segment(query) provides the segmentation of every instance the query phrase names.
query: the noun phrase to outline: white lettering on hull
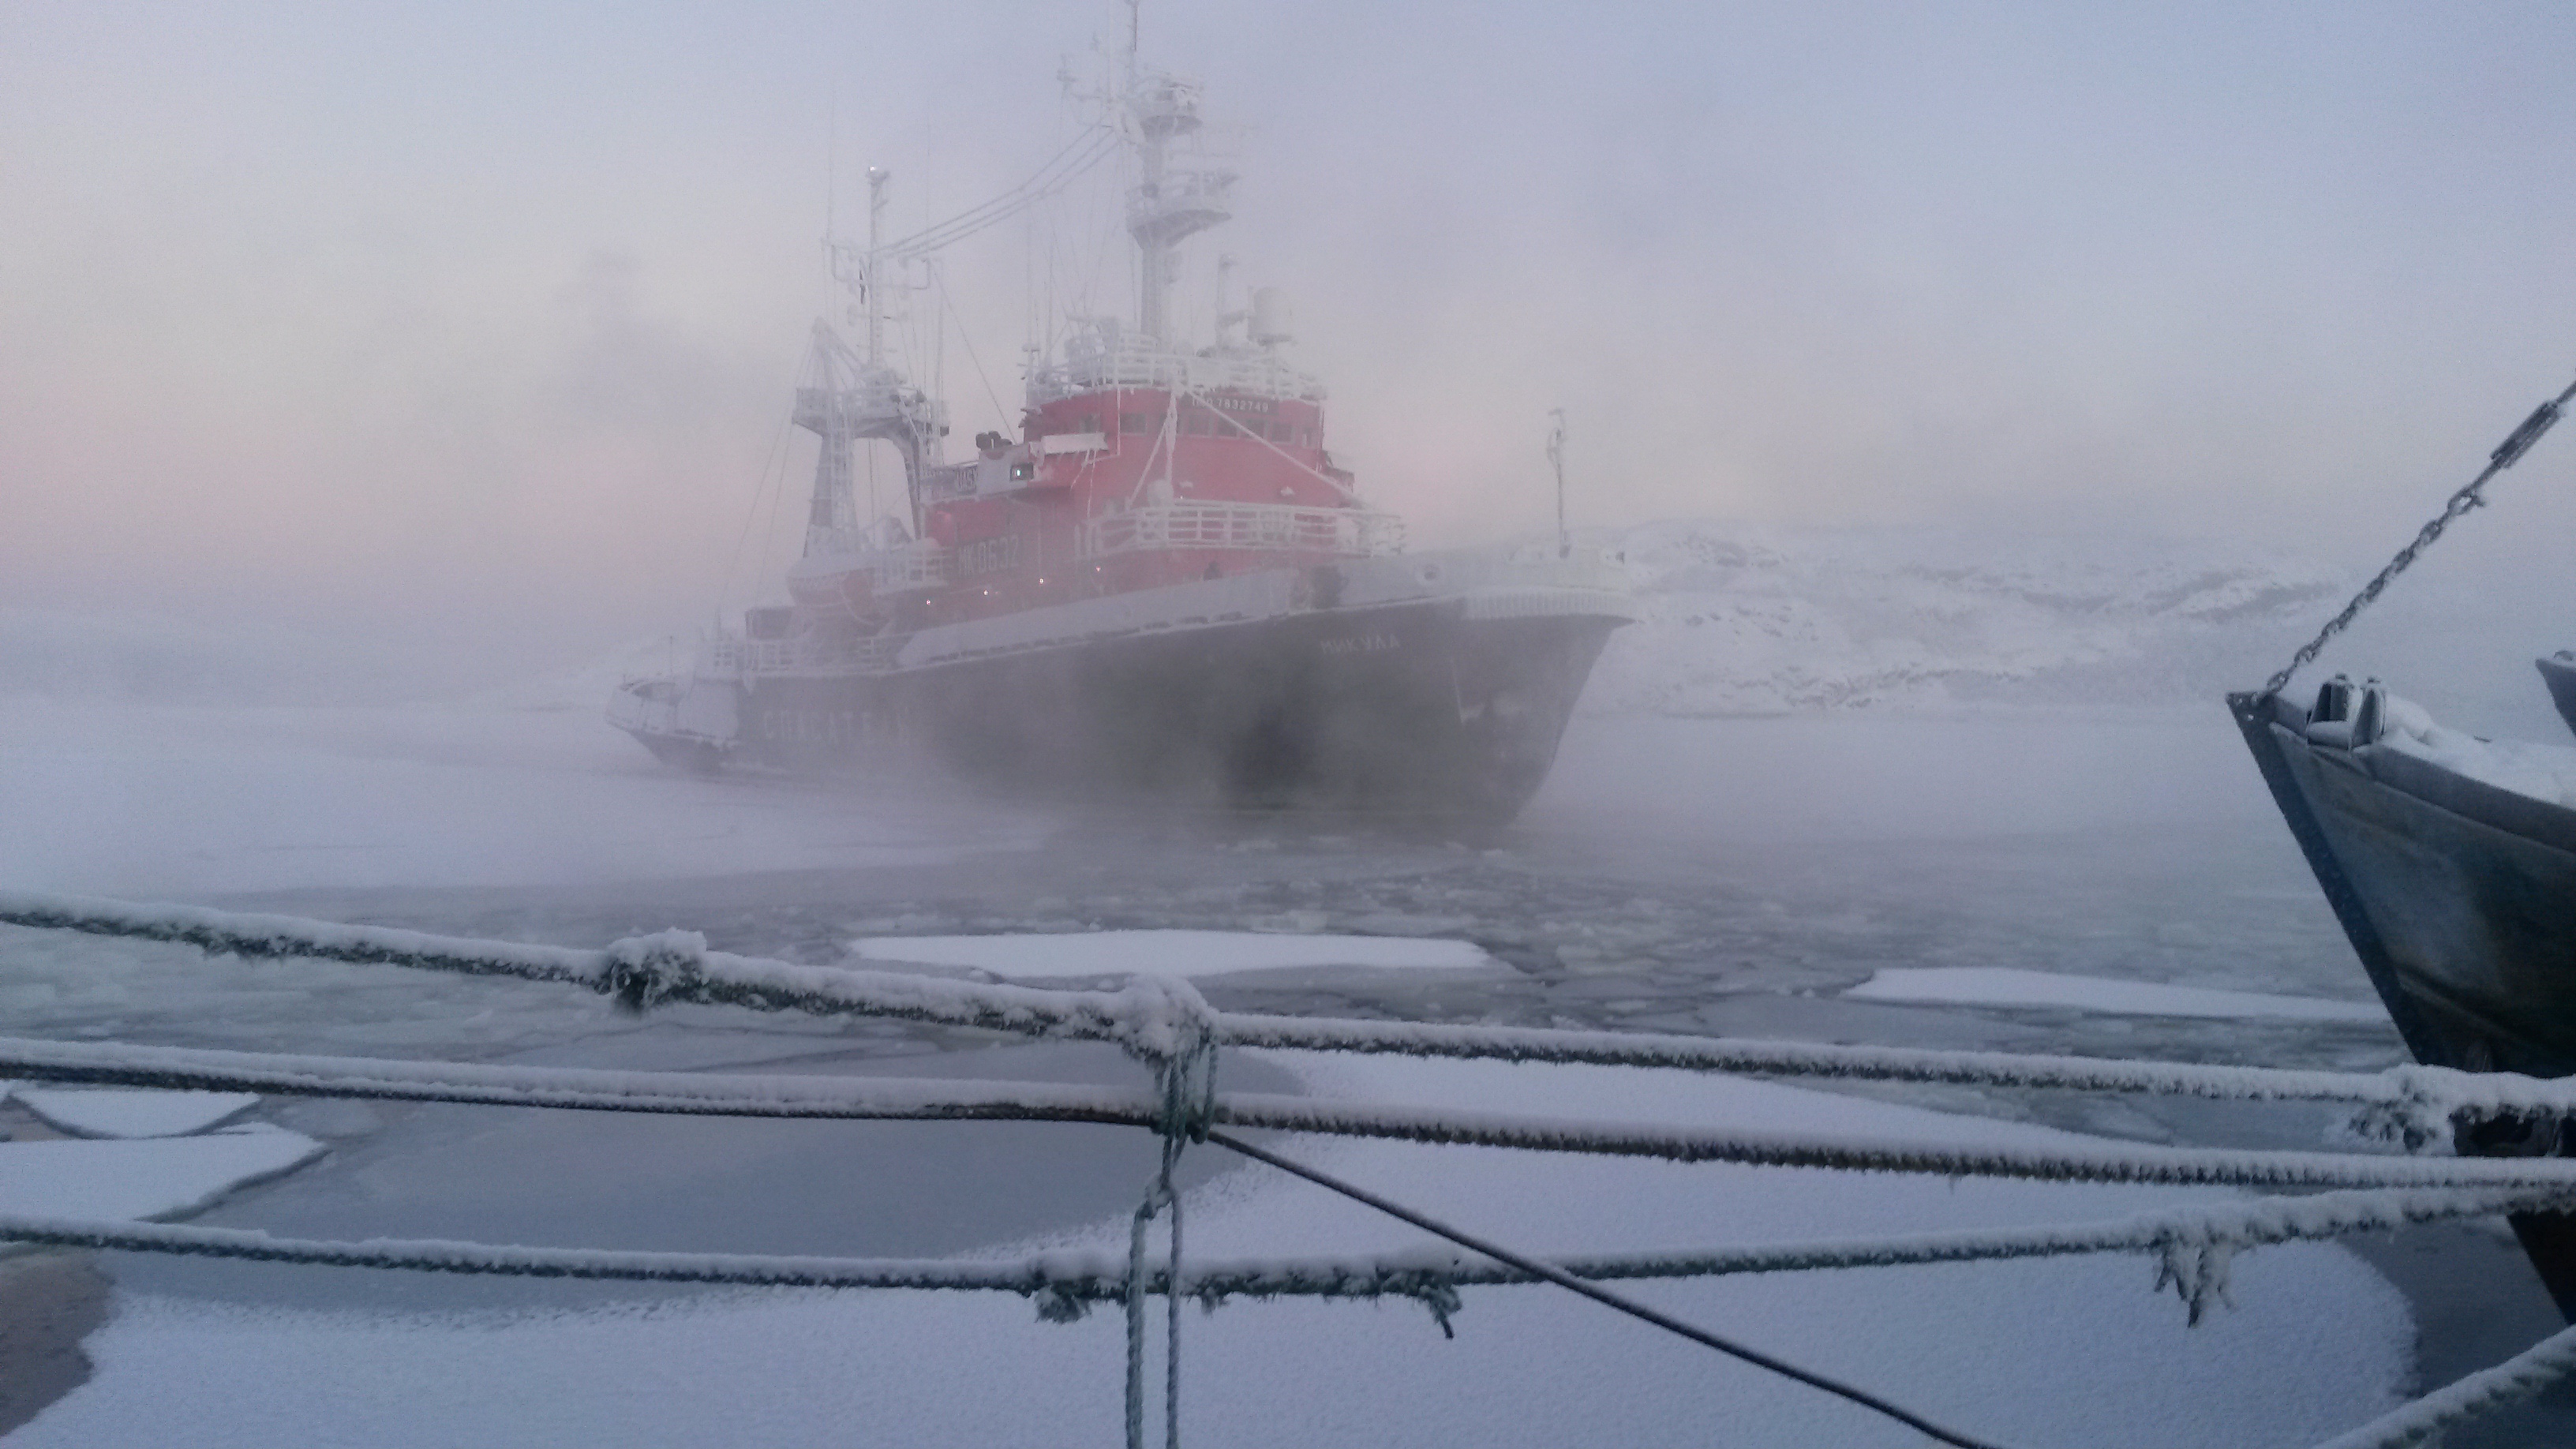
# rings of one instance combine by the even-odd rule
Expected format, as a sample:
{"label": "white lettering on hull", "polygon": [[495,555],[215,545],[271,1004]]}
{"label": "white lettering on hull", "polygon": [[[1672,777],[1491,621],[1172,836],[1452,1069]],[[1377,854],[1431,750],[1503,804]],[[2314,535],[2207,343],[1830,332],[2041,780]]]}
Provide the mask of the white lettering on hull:
{"label": "white lettering on hull", "polygon": [[1368,634],[1325,639],[1319,642],[1319,650],[1326,655],[1340,655],[1392,651],[1401,647],[1400,640],[1394,635],[1382,633]]}

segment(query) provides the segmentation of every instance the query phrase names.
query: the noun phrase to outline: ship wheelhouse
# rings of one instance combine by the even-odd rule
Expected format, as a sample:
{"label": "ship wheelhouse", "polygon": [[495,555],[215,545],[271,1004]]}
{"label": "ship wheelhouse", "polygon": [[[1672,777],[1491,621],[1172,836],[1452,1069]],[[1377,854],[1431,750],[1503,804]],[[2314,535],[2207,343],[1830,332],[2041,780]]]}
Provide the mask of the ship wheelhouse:
{"label": "ship wheelhouse", "polygon": [[924,623],[958,622],[1050,604],[1264,569],[1395,552],[1403,545],[1400,519],[1366,509],[1325,446],[1324,388],[1265,349],[1235,345],[1191,353],[1169,350],[1102,319],[1075,339],[1063,360],[1032,375],[1021,441],[987,433],[974,462],[943,470],[928,492],[925,533],[951,560],[952,586],[925,600]]}

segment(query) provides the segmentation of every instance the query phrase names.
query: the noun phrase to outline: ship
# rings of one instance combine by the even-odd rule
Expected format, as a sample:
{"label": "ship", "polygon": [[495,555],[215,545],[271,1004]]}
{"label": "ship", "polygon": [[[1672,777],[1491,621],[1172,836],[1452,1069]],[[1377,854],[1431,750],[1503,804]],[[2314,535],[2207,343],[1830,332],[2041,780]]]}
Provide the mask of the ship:
{"label": "ship", "polygon": [[[2537,1078],[2576,1077],[2576,747],[2492,740],[2447,727],[2375,679],[2329,678],[2305,707],[2283,693],[2288,681],[2455,521],[2485,503],[2481,491],[2553,426],[2576,395],[2572,385],[2534,411],[2490,454],[2484,469],[2262,690],[2230,694],[2226,701],[2275,803],[2408,1052],[2420,1063],[2476,1073],[2514,1073]],[[2466,1155],[2576,1156],[2576,1122],[2552,1116],[2465,1114],[2453,1122],[2452,1148]],[[2576,1214],[2522,1213],[2508,1220],[2563,1316],[2576,1324]],[[2576,728],[2567,686],[2576,660],[2564,652],[2537,661],[2554,699]]]}
{"label": "ship", "polygon": [[2534,661],[2547,686],[2555,708],[2572,731],[2576,731],[2576,651],[2560,650],[2553,654]]}
{"label": "ship", "polygon": [[[1289,360],[1290,314],[1276,287],[1231,296],[1231,257],[1219,265],[1214,335],[1184,339],[1171,301],[1183,241],[1230,219],[1237,171],[1196,154],[1202,87],[1137,63],[1131,48],[1122,75],[1102,84],[1094,127],[1015,193],[909,238],[884,239],[886,172],[870,170],[867,241],[828,245],[857,336],[817,321],[791,418],[819,441],[802,555],[786,573],[786,597],[705,638],[686,672],[622,682],[608,717],[656,755],[686,769],[842,770],[927,753],[954,771],[1016,791],[1196,799],[1242,806],[1509,820],[1543,783],[1591,669],[1611,632],[1634,617],[1622,560],[1565,532],[1559,429],[1557,537],[1519,547],[1408,551],[1400,517],[1371,507],[1328,444],[1326,387]],[[1133,315],[1082,316],[1049,354],[1031,353],[1017,432],[983,431],[966,457],[947,457],[947,409],[891,358],[884,301],[903,267],[1068,181],[1074,168],[1121,151],[1134,161],[1124,218],[1137,294]],[[881,443],[901,458],[903,506],[863,519],[855,459]]]}
{"label": "ship", "polygon": [[[2336,676],[2305,707],[2271,692],[2230,695],[2229,703],[2270,792],[2392,1022],[2416,1061],[2473,1072],[2510,1072],[2543,1079],[2576,1075],[2576,748],[2487,741],[2444,727],[2378,683]],[[2576,1155],[2576,1122],[2508,1115],[2458,1123],[2455,1150],[2476,1155]],[[2562,1214],[2518,1214],[2510,1220],[2544,1284],[2569,1322],[2576,1322],[2576,1220]]]}

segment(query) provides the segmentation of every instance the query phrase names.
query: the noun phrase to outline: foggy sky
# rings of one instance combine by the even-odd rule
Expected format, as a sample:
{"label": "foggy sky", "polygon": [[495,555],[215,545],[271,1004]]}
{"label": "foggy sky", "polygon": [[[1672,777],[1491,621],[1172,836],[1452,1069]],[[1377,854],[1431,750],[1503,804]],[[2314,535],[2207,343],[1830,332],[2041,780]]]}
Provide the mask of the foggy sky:
{"label": "foggy sky", "polygon": [[[2576,364],[2574,10],[2547,5],[1398,5],[1149,4],[1147,58],[1207,83],[1210,118],[1238,127],[1238,221],[1194,242],[1180,312],[1204,320],[1214,254],[1295,298],[1301,363],[1325,376],[1333,442],[1375,502],[1409,515],[1417,543],[1471,542],[1546,525],[1545,411],[1568,409],[1576,522],[1614,525],[1667,516],[2223,535],[2374,565]],[[157,615],[521,669],[571,660],[744,603],[792,553],[812,440],[787,434],[783,505],[762,494],[808,323],[829,302],[818,249],[835,131],[845,222],[861,166],[892,169],[897,232],[954,212],[1030,172],[1072,133],[1058,65],[1122,34],[1124,7],[1098,4],[531,5],[10,5],[0,23],[0,606]],[[1093,239],[1062,235],[1040,264],[1008,226],[951,254],[956,316],[943,357],[957,440],[1013,422],[1032,298],[1124,311],[1127,295]],[[2441,561],[2452,608],[2508,583],[2529,626],[2576,644],[2562,561],[2576,516],[2576,429],[2537,450]]]}

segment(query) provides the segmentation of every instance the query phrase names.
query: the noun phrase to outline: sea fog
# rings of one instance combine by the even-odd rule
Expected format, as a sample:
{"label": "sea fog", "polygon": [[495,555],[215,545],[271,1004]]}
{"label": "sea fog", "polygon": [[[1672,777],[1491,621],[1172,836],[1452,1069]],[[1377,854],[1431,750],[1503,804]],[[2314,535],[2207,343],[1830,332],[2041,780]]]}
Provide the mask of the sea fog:
{"label": "sea fog", "polygon": [[[0,6],[0,885],[590,947],[673,927],[738,953],[1063,985],[1168,971],[1241,1010],[2374,1070],[2403,1056],[2219,702],[2277,670],[2568,375],[2565,149],[2576,11],[2385,4],[1504,6],[924,5],[182,7]],[[817,514],[921,530],[890,441],[863,442],[839,495],[789,413],[818,317],[947,408],[947,447],[1021,427],[1031,372],[1145,303],[1123,227],[1144,176],[1094,132],[1126,65],[1205,82],[1205,164],[1235,177],[1231,222],[1176,256],[1166,341],[1208,348],[1261,286],[1297,301],[1282,355],[1316,375],[1324,446],[1411,546],[1604,549],[1636,591],[1535,800],[1486,829],[997,793],[907,765],[826,781],[667,771],[601,718],[621,679],[686,668],[701,637],[777,601]],[[1047,1324],[1020,1297],[692,1290],[264,1266],[103,1253],[0,1257],[0,1434],[13,1443],[1056,1443],[1117,1437],[1122,1362],[1115,1314]],[[0,1212],[187,1221],[302,1236],[947,1258],[1120,1252],[1154,1149],[1108,1127],[713,1122],[274,1099],[76,1101],[0,1082]],[[1653,1302],[2002,1443],[2312,1443],[2533,1343],[2559,1321],[2499,1225],[2487,1222],[2247,1253],[2200,1324],[2130,1256],[1646,1285]],[[631,1016],[573,991],[0,929],[0,1033],[64,1040],[603,1067],[1132,1083],[1116,1054],[907,1025],[688,1007]],[[1217,1443],[1912,1443],[1887,1422],[1538,1288],[1469,1290],[1448,1334],[1414,1303],[1233,1302],[1187,1320],[1186,1433]],[[1521,1248],[1560,1253],[2102,1219],[2226,1193],[1565,1162],[1540,1154],[1284,1139],[1294,1152]],[[2002,1090],[1887,1089],[1230,1052],[1225,1082],[1246,1090],[2003,1144],[2342,1142],[2330,1113]],[[2291,686],[2348,670],[2475,734],[2563,743],[2529,661],[2576,642],[2563,565],[2576,518],[2564,435],[2543,441]],[[1374,1253],[1412,1235],[1199,1146],[1182,1163],[1194,1253]],[[888,237],[1009,215],[858,285],[849,263],[879,195]],[[2576,1439],[2576,1410],[2548,1399],[2451,1436],[2454,1446]],[[1054,192],[1031,180],[1087,144],[1111,160]]]}
{"label": "sea fog", "polygon": [[[1672,700],[1752,699],[1786,678],[1762,650],[1704,645],[1723,586],[1642,576],[1647,616],[1535,802],[1508,828],[1469,832],[1376,820],[1003,799],[929,773],[810,782],[670,772],[603,723],[595,701],[648,644],[589,669],[438,704],[303,707],[19,692],[0,701],[0,871],[13,887],[174,900],[578,946],[677,925],[733,952],[1081,983],[1136,968],[1188,972],[1221,1008],[2374,1069],[2404,1057],[2217,701],[2102,684],[2205,672],[2222,628],[2130,620],[2121,649],[2056,647],[2047,610],[1947,625],[1947,652],[1884,633],[1843,639],[1841,707],[1685,713]],[[95,1259],[107,1310],[77,1346],[88,1375],[15,1429],[11,1442],[658,1438],[1045,1443],[1115,1434],[1119,1360],[1114,1314],[1049,1326],[1016,1297],[687,1291],[106,1256]],[[2472,1226],[2246,1255],[2226,1309],[2193,1328],[2135,1258],[1814,1274],[1653,1287],[1652,1300],[2007,1442],[2228,1443],[2315,1438],[2522,1346],[2552,1321],[2546,1298],[2501,1231]],[[1110,1249],[1151,1169],[1151,1145],[1108,1128],[735,1123],[272,1100],[251,1116],[329,1148],[298,1171],[227,1195],[192,1220],[303,1236],[902,1256]],[[637,1019],[567,990],[6,930],[1,995],[14,1031],[53,1038],[594,1066],[1123,1081],[1135,1073],[1113,1053],[889,1024],[683,1007]],[[1908,1441],[1858,1410],[1625,1329],[1592,1305],[1531,1288],[1471,1290],[1451,1342],[1414,1306],[1239,1302],[1189,1322],[1186,1417],[1217,1442],[1559,1442],[1599,1430],[1661,1442]],[[2203,1192],[1913,1180],[1723,1167],[1570,1166],[1523,1153],[1301,1142],[1311,1158],[1521,1246],[1562,1252],[2109,1217]],[[1392,1064],[1242,1052],[1229,1086],[1621,1117],[2298,1148],[2331,1139],[2327,1112],[1944,1088],[1828,1093],[1649,1072]],[[1410,1235],[1205,1148],[1186,1163],[1194,1250],[1232,1256],[1396,1248]],[[1795,597],[1812,624],[1867,612],[1850,594],[1810,582]],[[2302,575],[2272,632],[2341,581]],[[2546,1405],[2490,1426],[2501,1443],[2555,1421]],[[1784,590],[1738,578],[1735,602],[1776,610]],[[1793,677],[1814,688],[1837,656],[1811,645]],[[1656,535],[1704,544],[1724,530],[1666,525]],[[689,1363],[685,1388],[632,1367]]]}

